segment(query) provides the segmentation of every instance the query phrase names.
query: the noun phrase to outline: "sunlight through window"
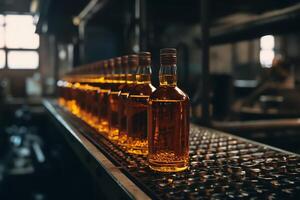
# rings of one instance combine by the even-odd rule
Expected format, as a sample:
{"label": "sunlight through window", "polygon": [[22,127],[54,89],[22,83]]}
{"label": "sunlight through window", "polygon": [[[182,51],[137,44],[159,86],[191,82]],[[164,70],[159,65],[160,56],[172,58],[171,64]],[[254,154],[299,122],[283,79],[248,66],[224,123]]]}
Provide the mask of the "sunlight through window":
{"label": "sunlight through window", "polygon": [[4,27],[0,25],[0,48],[3,48],[4,46]]}
{"label": "sunlight through window", "polygon": [[[0,15],[0,68],[7,67],[11,69],[36,69],[39,64],[39,57],[37,50],[40,44],[40,40],[39,35],[35,33],[36,29],[36,25],[34,23],[34,17],[31,15],[25,15],[9,14],[7,15]],[[5,62],[6,56],[7,58],[7,62]]]}
{"label": "sunlight through window", "polygon": [[38,53],[34,51],[25,51],[27,52],[21,51],[9,51],[8,54],[8,67],[11,69],[35,69],[38,67],[39,61]]}
{"label": "sunlight through window", "polygon": [[2,15],[0,15],[0,48],[3,48],[4,46],[4,16]]}
{"label": "sunlight through window", "polygon": [[4,16],[2,15],[0,15],[0,25],[3,25],[4,23]]}
{"label": "sunlight through window", "polygon": [[5,39],[7,48],[26,48],[35,49],[39,47],[39,37],[35,32],[36,27],[33,22],[33,17],[29,15],[7,15],[6,18],[6,25],[5,29],[6,29]]}
{"label": "sunlight through window", "polygon": [[5,65],[5,54],[4,50],[0,50],[0,68],[3,68]]}

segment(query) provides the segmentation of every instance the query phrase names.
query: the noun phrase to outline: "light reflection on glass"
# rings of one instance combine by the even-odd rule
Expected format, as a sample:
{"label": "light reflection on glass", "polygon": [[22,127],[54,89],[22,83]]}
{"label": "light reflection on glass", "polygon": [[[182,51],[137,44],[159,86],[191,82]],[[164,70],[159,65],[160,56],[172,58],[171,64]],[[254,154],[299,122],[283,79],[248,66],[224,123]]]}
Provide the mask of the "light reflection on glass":
{"label": "light reflection on glass", "polygon": [[38,67],[39,63],[39,56],[37,52],[33,51],[25,51],[27,52],[21,51],[9,51],[8,56],[8,68],[13,69],[35,69]]}

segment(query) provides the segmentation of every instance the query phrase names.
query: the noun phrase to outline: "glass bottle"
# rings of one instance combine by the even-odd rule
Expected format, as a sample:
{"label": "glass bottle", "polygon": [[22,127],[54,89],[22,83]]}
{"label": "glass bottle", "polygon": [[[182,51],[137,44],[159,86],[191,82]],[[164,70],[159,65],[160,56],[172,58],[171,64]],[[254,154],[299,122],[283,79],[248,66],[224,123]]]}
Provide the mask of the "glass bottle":
{"label": "glass bottle", "polygon": [[[123,66],[121,67],[125,68],[126,72],[126,84],[123,86],[119,95],[119,113],[118,117],[119,123],[118,121],[119,127],[119,136],[118,143],[121,145],[126,145],[127,135],[127,107],[126,102],[129,95],[130,90],[135,86],[135,74],[138,64],[138,56],[136,55],[128,55],[124,60]],[[123,62],[123,58],[122,56],[122,60]]]}
{"label": "glass bottle", "polygon": [[126,106],[127,108],[127,133],[128,135],[126,143],[127,145],[127,152],[135,154],[146,155],[148,152],[147,129],[147,111],[148,103],[150,95],[154,92],[155,88],[151,83],[151,53],[147,52],[140,52],[139,55],[139,63],[136,75],[136,82],[135,86],[130,90],[130,94],[127,100]]}
{"label": "glass bottle", "polygon": [[65,106],[65,100],[66,100],[64,96],[65,90],[64,92],[65,88],[65,83],[64,78],[61,78],[61,79],[57,81],[57,85],[58,97],[58,105],[63,106],[61,107]]}
{"label": "glass bottle", "polygon": [[177,87],[176,68],[176,49],[170,48],[161,49],[160,54],[160,58],[161,66],[159,74],[159,86],[156,91],[151,94],[149,102],[148,113],[148,135],[149,149],[148,159],[149,167],[154,170],[164,172],[177,172],[187,169],[189,161],[189,97],[181,90]]}
{"label": "glass bottle", "polygon": [[94,63],[89,66],[89,69],[87,77],[87,82],[86,97],[87,101],[86,105],[87,115],[87,123],[91,126],[96,129],[98,129],[99,125],[98,118],[98,104],[97,99],[98,101],[98,95],[100,91],[100,85],[102,81],[102,76],[103,72],[102,71],[102,67],[101,69],[99,63]]}
{"label": "glass bottle", "polygon": [[80,107],[81,117],[84,121],[90,125],[92,125],[93,121],[92,120],[91,106],[93,102],[93,97],[92,99],[93,92],[93,88],[91,85],[93,81],[92,76],[93,69],[91,68],[94,66],[90,65],[85,65],[84,68],[83,72],[80,76],[78,81],[80,85],[79,89],[82,94],[82,96],[81,97],[83,102],[82,103]]}
{"label": "glass bottle", "polygon": [[82,68],[79,68],[75,70],[73,75],[70,79],[70,81],[72,84],[71,88],[70,89],[70,100],[68,105],[68,109],[75,115],[79,117],[81,117],[81,109],[80,104],[81,102],[79,98],[80,92],[82,91],[81,87],[82,87],[80,78],[80,74],[82,70]]}
{"label": "glass bottle", "polygon": [[90,87],[90,104],[87,105],[89,106],[88,108],[90,113],[91,121],[90,125],[97,130],[100,129],[100,121],[98,113],[100,108],[99,109],[100,104],[98,103],[100,91],[101,89],[101,85],[103,81],[103,70],[102,61],[98,62],[96,62],[92,64],[90,78],[89,84],[88,84]]}
{"label": "glass bottle", "polygon": [[118,57],[113,60],[114,64],[112,78],[111,88],[110,92],[108,96],[109,104],[108,108],[109,128],[108,138],[114,141],[118,140],[119,131],[118,124],[118,104],[119,98],[118,100],[118,95],[120,92],[120,86],[126,80],[122,80],[120,79],[126,76],[123,76],[120,70],[121,70],[121,57]]}
{"label": "glass bottle", "polygon": [[107,136],[108,128],[108,97],[110,90],[110,86],[112,79],[111,81],[110,70],[109,65],[107,60],[104,60],[101,64],[101,66],[99,67],[103,68],[103,77],[100,82],[100,89],[98,94],[98,98],[97,102],[98,106],[98,117],[99,129],[98,129],[103,135]]}

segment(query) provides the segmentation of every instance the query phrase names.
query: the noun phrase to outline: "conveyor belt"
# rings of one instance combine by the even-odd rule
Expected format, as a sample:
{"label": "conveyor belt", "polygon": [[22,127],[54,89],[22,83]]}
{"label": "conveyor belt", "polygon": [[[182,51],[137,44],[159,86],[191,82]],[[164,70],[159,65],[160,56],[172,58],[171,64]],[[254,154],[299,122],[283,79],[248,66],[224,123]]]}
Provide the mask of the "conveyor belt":
{"label": "conveyor belt", "polygon": [[152,198],[159,199],[300,199],[300,159],[299,155],[288,152],[265,145],[207,128],[191,125],[190,142],[190,166],[189,170],[178,173],[159,173],[151,171],[148,167],[146,157],[129,154],[121,148],[108,140],[88,126],[82,121],[69,113],[52,102],[50,103],[67,123],[79,130],[86,137],[141,189]]}

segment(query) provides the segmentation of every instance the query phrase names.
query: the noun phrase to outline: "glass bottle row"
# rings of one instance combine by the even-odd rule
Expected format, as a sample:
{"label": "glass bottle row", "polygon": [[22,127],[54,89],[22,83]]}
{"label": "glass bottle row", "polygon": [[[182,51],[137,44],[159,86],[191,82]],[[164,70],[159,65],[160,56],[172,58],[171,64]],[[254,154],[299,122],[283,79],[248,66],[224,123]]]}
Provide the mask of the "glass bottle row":
{"label": "glass bottle row", "polygon": [[168,172],[180,171],[184,170],[188,167],[189,153],[189,99],[187,95],[177,87],[176,66],[176,49],[167,48],[161,50],[160,55],[161,65],[159,75],[159,85],[156,89],[151,83],[151,53],[147,52],[142,52],[137,55],[133,54],[101,61],[88,65],[77,67],[72,71],[62,77],[58,84],[59,97],[58,100],[59,104],[97,130],[102,135],[123,148],[131,154],[147,155],[150,168],[157,171]]}

